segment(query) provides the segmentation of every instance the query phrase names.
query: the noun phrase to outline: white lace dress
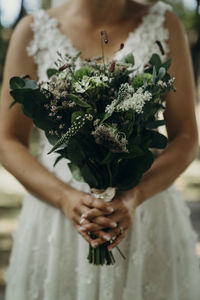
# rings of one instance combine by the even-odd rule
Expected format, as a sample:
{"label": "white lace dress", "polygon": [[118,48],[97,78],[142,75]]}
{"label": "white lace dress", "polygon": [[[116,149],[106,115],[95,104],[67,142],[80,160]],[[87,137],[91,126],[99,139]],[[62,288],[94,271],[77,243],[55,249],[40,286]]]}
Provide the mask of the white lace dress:
{"label": "white lace dress", "polygon": [[[195,245],[198,235],[193,231],[189,218],[189,211],[176,189],[172,186],[163,192],[156,195],[141,205],[136,210],[132,225],[126,237],[120,244],[120,248],[126,256],[126,260],[122,259],[115,248],[113,252],[117,261],[116,265],[99,267],[89,265],[86,258],[88,253],[88,244],[76,231],[70,222],[61,211],[45,203],[29,194],[25,197],[19,220],[19,225],[14,235],[14,242],[9,267],[6,272],[5,277],[7,283],[6,300],[134,300],[200,300],[200,279],[199,260],[195,253]],[[29,55],[33,56],[36,64],[39,80],[46,80],[46,69],[53,66],[56,59],[56,51],[73,54],[77,52],[69,40],[58,29],[58,21],[42,10],[38,10],[34,15],[34,21],[32,25],[34,36],[27,50]],[[137,66],[144,66],[153,52],[160,53],[156,40],[160,40],[167,54],[169,50],[167,45],[168,31],[164,28],[165,12],[171,7],[159,1],[151,7],[148,15],[143,18],[143,22],[135,31],[130,33],[122,51],[117,53],[115,58],[118,59],[128,52],[133,51]],[[50,146],[42,133],[41,136],[41,162],[59,178],[77,189],[88,192],[90,187],[85,183],[78,182],[73,178],[66,161],[61,161],[53,168],[55,158],[54,154],[46,156]]]}

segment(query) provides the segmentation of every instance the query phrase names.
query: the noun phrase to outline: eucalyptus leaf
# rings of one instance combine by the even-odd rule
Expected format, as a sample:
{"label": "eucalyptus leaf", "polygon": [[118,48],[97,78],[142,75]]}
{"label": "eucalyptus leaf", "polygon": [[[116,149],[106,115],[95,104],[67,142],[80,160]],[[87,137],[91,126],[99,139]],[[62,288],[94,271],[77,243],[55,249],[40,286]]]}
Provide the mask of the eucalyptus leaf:
{"label": "eucalyptus leaf", "polygon": [[47,75],[49,79],[54,75],[60,72],[56,69],[52,68],[51,68],[47,70]]}
{"label": "eucalyptus leaf", "polygon": [[155,67],[157,71],[159,70],[162,64],[162,62],[159,55],[157,54],[153,54],[149,62],[151,65]]}
{"label": "eucalyptus leaf", "polygon": [[163,63],[162,66],[163,67],[167,70],[168,70],[171,65],[172,61],[171,57],[170,59]]}
{"label": "eucalyptus leaf", "polygon": [[93,70],[91,67],[88,67],[85,66],[81,67],[81,68],[77,70],[73,76],[73,80],[76,81],[82,80],[83,76],[87,76],[90,77]]}
{"label": "eucalyptus leaf", "polygon": [[157,67],[153,66],[152,80],[153,84],[154,83],[156,82],[157,74],[156,68]]}
{"label": "eucalyptus leaf", "polygon": [[158,78],[161,79],[163,79],[166,73],[166,69],[163,67],[162,66],[159,70],[158,74]]}
{"label": "eucalyptus leaf", "polygon": [[22,89],[25,85],[25,80],[19,77],[12,77],[10,80],[10,89],[13,90],[18,89]]}

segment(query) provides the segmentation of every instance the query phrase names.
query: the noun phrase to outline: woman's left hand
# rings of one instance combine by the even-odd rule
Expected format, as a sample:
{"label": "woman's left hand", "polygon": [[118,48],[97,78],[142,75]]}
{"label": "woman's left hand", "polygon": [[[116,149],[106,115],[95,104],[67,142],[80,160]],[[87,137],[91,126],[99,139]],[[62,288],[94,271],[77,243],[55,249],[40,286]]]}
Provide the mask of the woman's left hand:
{"label": "woman's left hand", "polygon": [[[113,200],[108,204],[114,209],[113,213],[108,216],[110,220],[118,224],[117,228],[109,228],[104,235],[101,230],[101,232],[95,231],[94,233],[99,237],[95,241],[95,246],[98,246],[103,243],[103,239],[105,242],[105,235],[108,241],[114,238],[116,239],[108,246],[108,250],[110,250],[117,246],[121,241],[127,234],[132,222],[134,214],[136,208],[140,203],[138,195],[135,187],[134,189],[124,192],[119,192]],[[101,227],[107,227],[103,225],[105,217],[103,216],[97,216],[95,210],[96,209],[92,209],[84,216],[86,220],[97,224],[101,224]],[[90,231],[89,224],[84,225],[88,231]]]}

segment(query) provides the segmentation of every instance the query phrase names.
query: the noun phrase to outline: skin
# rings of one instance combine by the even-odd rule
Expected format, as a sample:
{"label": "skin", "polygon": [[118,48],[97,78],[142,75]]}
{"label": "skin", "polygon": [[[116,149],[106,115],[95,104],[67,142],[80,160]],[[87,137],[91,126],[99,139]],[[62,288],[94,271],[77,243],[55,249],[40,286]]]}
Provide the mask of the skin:
{"label": "skin", "polygon": [[[35,159],[28,151],[29,140],[33,124],[31,120],[24,116],[19,105],[15,105],[10,111],[8,107],[12,100],[9,94],[9,79],[13,76],[28,74],[37,81],[36,70],[32,57],[28,57],[25,49],[32,37],[30,25],[33,20],[31,16],[25,17],[18,25],[12,37],[7,55],[1,99],[0,124],[0,156],[2,164],[25,186],[28,191],[40,199],[61,210],[70,220],[80,234],[95,247],[116,236],[116,240],[109,246],[109,250],[117,246],[126,235],[131,226],[136,208],[151,197],[169,187],[194,159],[197,153],[198,141],[197,127],[194,109],[195,97],[194,81],[190,53],[183,26],[172,12],[167,11],[165,25],[168,29],[170,37],[168,42],[170,50],[169,56],[174,60],[169,72],[176,80],[177,93],[171,92],[167,99],[167,106],[164,114],[169,141],[168,146],[155,161],[149,171],[145,173],[137,187],[126,192],[118,193],[111,203],[105,203],[73,188],[58,179]],[[141,17],[147,13],[149,6],[123,0],[75,0],[58,8],[49,10],[48,13],[59,20],[59,29],[69,38],[76,49],[82,50],[82,57],[91,57],[99,55],[99,30],[105,29],[108,33],[110,41],[104,52],[111,60],[120,43],[126,40],[129,32],[134,30],[141,23]],[[92,241],[87,232],[95,232],[98,238]],[[81,227],[80,220],[83,213],[85,218]],[[123,228],[123,233],[119,235],[119,228],[117,224]],[[110,228],[109,232],[105,234],[103,228]]]}

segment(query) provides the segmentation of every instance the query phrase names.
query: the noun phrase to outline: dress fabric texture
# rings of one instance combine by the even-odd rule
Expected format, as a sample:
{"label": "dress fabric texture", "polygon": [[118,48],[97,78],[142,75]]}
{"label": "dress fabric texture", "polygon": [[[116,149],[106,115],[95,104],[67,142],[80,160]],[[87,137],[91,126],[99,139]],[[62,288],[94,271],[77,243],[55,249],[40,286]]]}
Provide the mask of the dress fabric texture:
{"label": "dress fabric texture", "polygon": [[[114,266],[95,267],[87,262],[88,244],[77,232],[71,223],[61,211],[36,198],[29,194],[25,197],[19,219],[18,227],[13,235],[14,243],[8,268],[5,274],[5,280],[7,281],[6,300],[126,300],[200,300],[200,278],[199,259],[195,253],[195,245],[197,241],[197,235],[192,228],[189,218],[190,211],[173,185],[164,191],[154,196],[138,207],[136,209],[132,224],[127,236],[120,244],[120,248],[126,257],[126,261],[121,257],[116,249],[112,250],[117,262]],[[46,69],[54,66],[54,62],[57,58],[57,51],[73,55],[78,52],[67,37],[60,31],[58,21],[42,9],[33,14],[34,19],[32,24],[33,38],[27,49],[29,55],[33,57],[37,66],[37,73],[40,81],[46,80]],[[148,14],[144,16],[141,24],[135,31],[130,33],[125,43],[125,47],[115,55],[115,60],[130,52],[134,53],[136,65],[141,69],[147,63],[152,53],[160,54],[160,50],[155,41],[159,40],[162,44],[166,54],[162,57],[164,61],[169,50],[167,45],[168,31],[165,27],[165,13],[172,8],[160,1],[150,7]],[[76,181],[72,176],[66,160],[60,161],[54,169],[55,154],[47,155],[50,145],[41,131],[41,152],[40,159],[41,163],[59,178],[79,190],[89,192],[89,186],[85,183]]]}

